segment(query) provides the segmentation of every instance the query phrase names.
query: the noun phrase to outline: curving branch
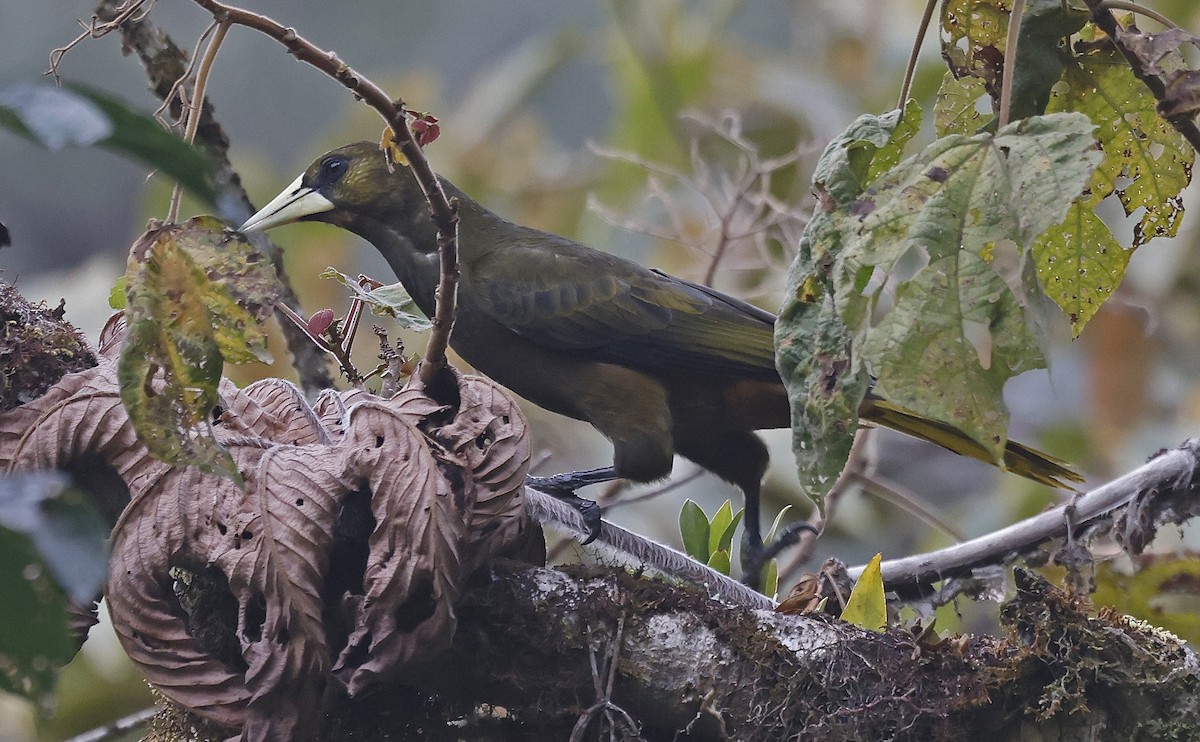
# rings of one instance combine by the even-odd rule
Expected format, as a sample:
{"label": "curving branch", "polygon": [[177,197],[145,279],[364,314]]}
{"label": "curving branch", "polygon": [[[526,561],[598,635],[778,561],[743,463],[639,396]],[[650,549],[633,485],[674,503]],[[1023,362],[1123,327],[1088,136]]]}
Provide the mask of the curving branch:
{"label": "curving branch", "polygon": [[298,34],[294,28],[286,27],[263,15],[213,0],[195,0],[196,4],[210,12],[216,21],[250,28],[278,41],[298,60],[312,66],[340,83],[381,115],[394,135],[394,140],[406,157],[428,203],[438,234],[437,240],[440,264],[440,278],[436,293],[436,307],[432,330],[419,373],[422,382],[429,386],[446,365],[445,354],[454,320],[459,272],[457,253],[458,226],[457,201],[448,198],[409,126],[407,109],[402,100],[392,100],[380,87],[345,63],[333,52],[323,50]]}
{"label": "curving branch", "polygon": [[[1033,517],[974,539],[936,551],[883,562],[882,569],[884,580],[893,590],[920,586],[935,581],[969,576],[979,570],[1009,565],[1021,559],[1033,562],[1042,561],[1049,550],[1061,555],[1091,539],[1111,533],[1128,553],[1137,554],[1151,541],[1158,527],[1167,522],[1180,523],[1200,513],[1200,500],[1196,496],[1200,478],[1200,439],[1190,439],[1177,448],[1163,452],[1146,464],[1104,485]],[[848,570],[856,579],[863,569],[861,565]],[[1049,548],[1058,540],[1057,549]]]}

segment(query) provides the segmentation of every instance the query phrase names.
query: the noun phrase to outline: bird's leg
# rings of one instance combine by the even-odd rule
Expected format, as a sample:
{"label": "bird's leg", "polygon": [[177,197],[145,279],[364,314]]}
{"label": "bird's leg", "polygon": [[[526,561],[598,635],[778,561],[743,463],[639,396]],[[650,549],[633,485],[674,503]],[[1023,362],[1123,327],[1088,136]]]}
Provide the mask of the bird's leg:
{"label": "bird's leg", "polygon": [[599,536],[601,524],[601,508],[593,501],[577,496],[574,491],[585,486],[612,481],[619,478],[612,466],[587,470],[568,472],[546,477],[527,476],[525,485],[553,496],[574,507],[582,516],[589,533],[582,543],[586,545]]}
{"label": "bird's leg", "polygon": [[818,534],[817,528],[805,521],[797,522],[785,528],[771,544],[764,544],[761,531],[760,512],[760,493],[758,487],[747,487],[744,492],[745,502],[745,510],[743,519],[744,527],[741,555],[744,584],[758,590],[762,590],[762,573],[763,567],[785,549],[795,544],[798,540],[801,532],[806,530]]}
{"label": "bird's leg", "polygon": [[800,521],[785,528],[772,543],[763,545],[760,532],[753,535],[759,540],[756,545],[752,543],[748,528],[742,545],[742,555],[743,583],[761,591],[762,569],[769,561],[775,558],[785,549],[796,544],[802,531],[808,531],[819,535],[818,529],[806,521]]}

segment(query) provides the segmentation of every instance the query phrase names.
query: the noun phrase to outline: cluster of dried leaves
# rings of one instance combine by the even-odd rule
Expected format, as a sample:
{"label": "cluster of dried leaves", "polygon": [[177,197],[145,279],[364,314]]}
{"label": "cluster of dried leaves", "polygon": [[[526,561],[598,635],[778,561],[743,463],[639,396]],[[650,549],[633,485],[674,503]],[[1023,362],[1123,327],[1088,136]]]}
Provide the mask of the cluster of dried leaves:
{"label": "cluster of dried leaves", "polygon": [[524,549],[541,535],[525,516],[523,486],[530,450],[525,418],[509,396],[485,378],[457,377],[457,405],[440,404],[415,383],[386,401],[363,392],[325,393],[311,407],[293,385],[272,378],[239,390],[225,381],[210,429],[230,453],[244,482],[193,467],[171,466],[149,456],[121,403],[111,337],[96,368],[67,375],[39,399],[0,415],[0,465],[5,470],[75,468],[86,460],[98,480],[115,473],[128,489],[130,500],[115,528],[106,594],[113,622],[124,647],[152,683],[177,702],[222,725],[242,729],[244,739],[294,739],[311,733],[325,693],[339,689],[355,697],[449,645],[456,623],[454,607],[466,577],[487,558]]}

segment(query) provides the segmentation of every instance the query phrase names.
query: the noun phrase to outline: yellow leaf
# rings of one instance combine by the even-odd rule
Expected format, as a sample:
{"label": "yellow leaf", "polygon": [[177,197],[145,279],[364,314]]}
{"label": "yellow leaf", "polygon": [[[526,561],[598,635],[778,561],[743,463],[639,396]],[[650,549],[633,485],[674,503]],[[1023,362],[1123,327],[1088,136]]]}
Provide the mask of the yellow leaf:
{"label": "yellow leaf", "polygon": [[873,631],[881,631],[886,627],[887,619],[881,570],[881,554],[876,554],[867,565],[854,587],[841,616],[842,620]]}

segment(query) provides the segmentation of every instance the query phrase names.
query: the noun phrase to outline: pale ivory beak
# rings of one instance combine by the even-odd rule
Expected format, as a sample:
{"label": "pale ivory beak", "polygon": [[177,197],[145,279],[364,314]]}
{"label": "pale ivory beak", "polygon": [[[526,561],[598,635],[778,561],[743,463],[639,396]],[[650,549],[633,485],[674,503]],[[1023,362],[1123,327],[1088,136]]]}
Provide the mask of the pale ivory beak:
{"label": "pale ivory beak", "polygon": [[302,175],[245,222],[238,230],[242,232],[264,231],[273,227],[293,222],[305,216],[332,210],[335,208],[334,204],[315,190],[302,185]]}

